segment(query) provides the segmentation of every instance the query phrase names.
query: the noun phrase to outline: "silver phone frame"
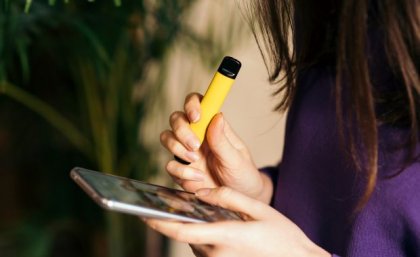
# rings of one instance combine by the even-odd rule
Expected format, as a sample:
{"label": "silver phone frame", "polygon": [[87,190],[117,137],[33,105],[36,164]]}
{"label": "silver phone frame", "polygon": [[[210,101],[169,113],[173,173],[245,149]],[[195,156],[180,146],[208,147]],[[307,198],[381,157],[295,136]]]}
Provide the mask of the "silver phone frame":
{"label": "silver phone frame", "polygon": [[141,216],[147,218],[163,219],[172,221],[176,221],[192,223],[207,223],[208,221],[193,218],[181,215],[166,212],[146,207],[143,207],[118,201],[117,200],[109,199],[103,196],[98,192],[79,174],[78,170],[85,170],[90,172],[94,172],[108,176],[119,177],[108,174],[102,173],[79,167],[75,167],[70,171],[70,176],[95,202],[103,208],[109,210],[129,214]]}

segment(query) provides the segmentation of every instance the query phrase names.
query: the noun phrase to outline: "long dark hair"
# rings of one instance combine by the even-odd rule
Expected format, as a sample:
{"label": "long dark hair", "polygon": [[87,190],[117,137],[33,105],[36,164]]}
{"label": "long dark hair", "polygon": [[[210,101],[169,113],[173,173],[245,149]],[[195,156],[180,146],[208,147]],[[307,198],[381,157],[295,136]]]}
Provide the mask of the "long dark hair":
{"label": "long dark hair", "polygon": [[[358,208],[364,206],[374,189],[377,180],[378,166],[378,122],[401,124],[409,127],[410,134],[407,141],[410,151],[408,160],[414,158],[415,148],[419,138],[420,110],[420,87],[418,73],[419,67],[420,27],[419,0],[345,0],[341,1],[331,0],[310,1],[296,0],[263,0],[250,3],[253,22],[252,27],[269,72],[270,82],[280,85],[275,94],[282,94],[282,99],[275,109],[283,112],[291,105],[296,89],[296,73],[316,63],[326,61],[334,65],[336,72],[336,105],[338,125],[342,139],[345,132],[349,142],[350,155],[356,167],[366,173],[366,188],[359,202]],[[404,86],[391,96],[377,96],[373,90],[366,49],[368,29],[372,21],[381,31],[383,45],[388,66],[394,77]],[[379,117],[375,111],[379,101],[383,101],[390,111],[385,115]],[[343,121],[343,106],[347,106],[352,113],[346,116],[346,122]],[[300,38],[296,38],[296,28],[299,24]],[[349,92],[349,97],[343,99],[343,92]],[[357,153],[360,149],[364,149],[363,154]],[[355,142],[361,142],[361,146]]]}

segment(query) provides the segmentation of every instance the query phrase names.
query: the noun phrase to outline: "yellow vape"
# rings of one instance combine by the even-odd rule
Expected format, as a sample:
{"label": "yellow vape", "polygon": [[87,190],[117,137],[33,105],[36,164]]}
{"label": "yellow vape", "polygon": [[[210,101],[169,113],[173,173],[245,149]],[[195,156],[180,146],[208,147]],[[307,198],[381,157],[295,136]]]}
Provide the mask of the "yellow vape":
{"label": "yellow vape", "polygon": [[[202,144],[203,140],[204,141],[207,128],[212,119],[219,111],[222,106],[225,99],[232,86],[235,79],[241,67],[241,62],[233,58],[226,55],[222,61],[209,86],[201,102],[201,114],[200,119],[198,122],[190,124],[191,128],[197,136]],[[190,164],[177,157],[175,157],[178,161],[185,164]]]}

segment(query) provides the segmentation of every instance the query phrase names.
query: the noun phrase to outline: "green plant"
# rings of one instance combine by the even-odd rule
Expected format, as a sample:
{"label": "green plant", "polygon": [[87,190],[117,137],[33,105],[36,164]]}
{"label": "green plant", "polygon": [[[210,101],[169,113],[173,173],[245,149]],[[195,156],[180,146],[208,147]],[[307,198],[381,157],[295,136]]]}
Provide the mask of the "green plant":
{"label": "green plant", "polygon": [[[0,103],[2,113],[13,113],[26,115],[12,118],[9,122],[18,124],[25,117],[32,115],[15,108],[9,98],[35,113],[45,122],[39,129],[33,129],[37,137],[49,142],[40,151],[47,160],[42,167],[43,176],[48,177],[58,172],[61,180],[67,179],[68,169],[62,166],[59,171],[55,170],[61,163],[74,164],[63,156],[72,151],[77,152],[76,159],[94,169],[145,180],[157,171],[156,166],[151,157],[152,153],[139,139],[139,130],[151,105],[161,95],[161,89],[165,82],[167,51],[180,41],[207,60],[207,66],[215,66],[231,43],[218,40],[213,27],[209,25],[207,34],[199,35],[185,23],[184,16],[196,1],[188,0],[128,1],[121,4],[120,0],[91,2],[85,1],[16,1],[3,0],[0,5]],[[40,197],[49,199],[45,207],[14,227],[8,226],[4,233],[0,233],[0,252],[2,239],[10,236],[27,239],[22,243],[32,242],[30,248],[21,248],[15,256],[47,256],[54,241],[53,235],[43,227],[55,219],[62,219],[59,224],[78,222],[73,216],[77,211],[58,211],[55,207],[65,200],[80,201],[72,198],[75,188],[62,187],[54,189],[57,195],[51,194],[50,188],[55,186],[54,182],[45,183],[45,189],[39,191]],[[135,219],[117,214],[108,214],[105,218],[99,216],[98,224],[91,225],[93,230],[100,231],[106,223],[109,256],[129,256],[145,247],[135,242],[144,242],[144,227],[134,228]],[[151,65],[159,65],[162,75],[151,80],[147,75]],[[95,209],[90,215],[103,215]],[[94,222],[94,218],[87,218],[82,222]],[[48,144],[53,145],[53,149],[62,153],[53,152]],[[57,227],[73,227],[64,224]],[[46,215],[42,214],[47,210],[52,210]],[[37,240],[29,240],[38,235]],[[99,232],[92,231],[89,236]]]}

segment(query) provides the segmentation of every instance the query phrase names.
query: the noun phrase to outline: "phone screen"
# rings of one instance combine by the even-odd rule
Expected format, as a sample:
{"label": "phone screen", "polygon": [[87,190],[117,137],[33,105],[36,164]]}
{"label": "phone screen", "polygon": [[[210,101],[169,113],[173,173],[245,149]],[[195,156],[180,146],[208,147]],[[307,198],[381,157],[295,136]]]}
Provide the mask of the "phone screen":
{"label": "phone screen", "polygon": [[103,204],[106,199],[106,208],[143,216],[194,222],[211,222],[225,220],[240,220],[239,215],[234,212],[215,206],[203,202],[196,198],[194,194],[187,192],[146,183],[122,177],[115,176],[80,168],[74,168],[71,173],[73,179],[92,196],[95,200],[99,197]]}

